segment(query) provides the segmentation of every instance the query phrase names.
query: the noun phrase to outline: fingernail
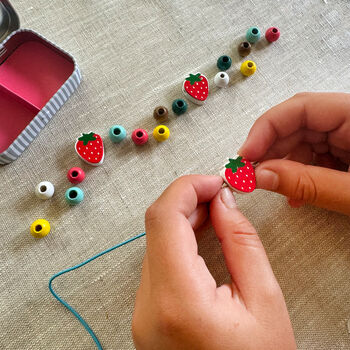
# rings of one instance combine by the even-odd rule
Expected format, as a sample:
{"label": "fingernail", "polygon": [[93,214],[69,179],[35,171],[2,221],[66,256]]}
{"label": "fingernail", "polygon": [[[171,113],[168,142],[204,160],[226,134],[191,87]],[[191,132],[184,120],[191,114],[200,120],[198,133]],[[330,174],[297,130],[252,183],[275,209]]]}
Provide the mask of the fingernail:
{"label": "fingernail", "polygon": [[238,205],[236,205],[236,201],[233,195],[231,190],[227,187],[225,188],[223,188],[220,193],[220,197],[225,206],[230,209],[234,208]]}
{"label": "fingernail", "polygon": [[277,190],[277,189],[279,185],[279,175],[274,172],[270,170],[266,169],[260,169],[262,170],[257,169],[256,174],[257,184],[259,188],[272,191]]}

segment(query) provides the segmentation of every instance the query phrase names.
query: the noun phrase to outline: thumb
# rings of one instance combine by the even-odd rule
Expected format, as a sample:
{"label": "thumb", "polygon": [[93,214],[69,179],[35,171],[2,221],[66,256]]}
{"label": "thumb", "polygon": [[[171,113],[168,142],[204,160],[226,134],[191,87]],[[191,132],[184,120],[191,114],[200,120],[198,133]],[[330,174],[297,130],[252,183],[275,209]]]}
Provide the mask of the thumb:
{"label": "thumb", "polygon": [[256,169],[257,187],[282,194],[298,202],[304,202],[350,215],[350,173],[335,170],[316,166],[306,165],[296,162],[288,160],[269,160],[261,163]]}
{"label": "thumb", "polygon": [[228,270],[235,285],[239,290],[247,307],[254,306],[258,306],[264,304],[266,300],[266,296],[272,296],[283,300],[282,293],[273,273],[263,246],[254,228],[237,207],[235,200],[232,193],[229,188],[222,188],[211,202],[210,209],[210,213],[211,221],[217,236],[221,243],[223,252]]}

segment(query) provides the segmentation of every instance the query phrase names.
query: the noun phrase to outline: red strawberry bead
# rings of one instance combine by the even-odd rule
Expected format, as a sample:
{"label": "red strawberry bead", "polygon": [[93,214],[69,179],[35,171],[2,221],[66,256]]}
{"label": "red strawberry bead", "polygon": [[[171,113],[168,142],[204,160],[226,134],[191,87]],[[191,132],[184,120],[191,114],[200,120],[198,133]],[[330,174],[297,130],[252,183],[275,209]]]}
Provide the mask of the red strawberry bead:
{"label": "red strawberry bead", "polygon": [[91,165],[97,166],[103,163],[104,157],[104,152],[103,141],[100,135],[93,132],[88,133],[83,133],[81,137],[78,138],[75,145],[75,149],[79,157],[86,162]]}
{"label": "red strawberry bead", "polygon": [[184,94],[188,99],[194,103],[199,104],[203,104],[207,98],[209,93],[209,85],[208,80],[205,76],[200,73],[196,73],[198,74],[190,74],[185,80],[183,84],[183,90]]}
{"label": "red strawberry bead", "polygon": [[240,156],[235,159],[229,159],[225,166],[222,176],[229,187],[238,192],[243,193],[250,193],[255,189],[256,185],[255,172],[254,168],[250,162],[246,159]]}

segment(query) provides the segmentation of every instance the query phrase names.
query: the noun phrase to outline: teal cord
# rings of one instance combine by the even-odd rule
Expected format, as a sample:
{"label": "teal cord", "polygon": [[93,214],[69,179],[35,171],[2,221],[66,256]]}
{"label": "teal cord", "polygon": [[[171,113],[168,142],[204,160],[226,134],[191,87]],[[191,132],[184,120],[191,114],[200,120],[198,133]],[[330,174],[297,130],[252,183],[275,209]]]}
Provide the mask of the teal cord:
{"label": "teal cord", "polygon": [[64,274],[77,269],[100,257],[101,256],[110,252],[137,239],[145,236],[145,232],[144,232],[124,241],[120,243],[97,254],[81,263],[78,264],[67,269],[65,269],[55,274],[50,278],[48,287],[52,295],[64,306],[75,316],[85,329],[90,335],[99,350],[103,350],[102,346],[99,340],[93,331],[87,323],[83,318],[69,303],[64,300],[53,290],[52,283],[56,278]]}

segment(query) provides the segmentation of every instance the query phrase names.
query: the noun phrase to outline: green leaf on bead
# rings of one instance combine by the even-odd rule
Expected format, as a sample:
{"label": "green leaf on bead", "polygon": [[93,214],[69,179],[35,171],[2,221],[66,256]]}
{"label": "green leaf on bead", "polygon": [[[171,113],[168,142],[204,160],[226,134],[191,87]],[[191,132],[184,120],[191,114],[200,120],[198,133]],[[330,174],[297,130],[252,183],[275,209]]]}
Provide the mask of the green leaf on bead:
{"label": "green leaf on bead", "polygon": [[185,80],[190,82],[191,85],[193,85],[196,83],[194,82],[199,82],[201,81],[200,77],[200,73],[195,74],[197,75],[190,74],[189,77],[188,76]]}
{"label": "green leaf on bead", "polygon": [[233,159],[229,158],[229,164],[228,162],[225,166],[225,168],[232,169],[232,173],[234,173],[236,172],[238,168],[246,166],[244,162],[242,162],[242,157],[240,156],[235,159]]}
{"label": "green leaf on bead", "polygon": [[83,142],[84,146],[88,145],[89,141],[93,141],[97,139],[96,138],[94,135],[95,133],[93,132],[91,132],[88,134],[83,133],[81,137],[78,138],[78,140]]}

